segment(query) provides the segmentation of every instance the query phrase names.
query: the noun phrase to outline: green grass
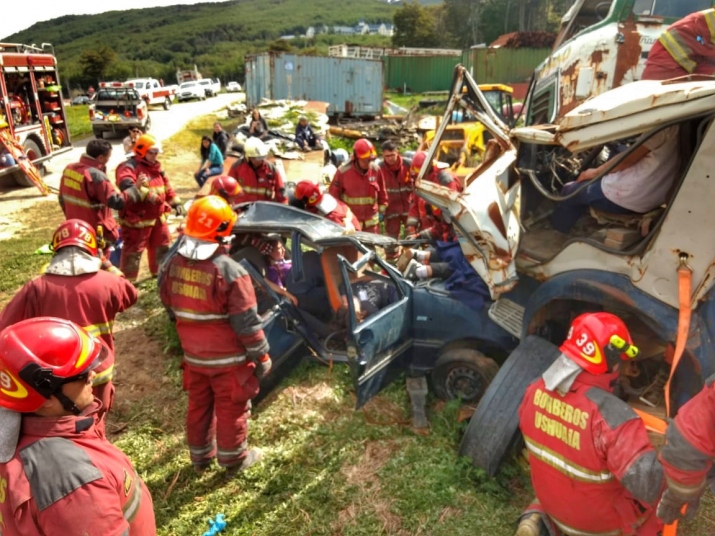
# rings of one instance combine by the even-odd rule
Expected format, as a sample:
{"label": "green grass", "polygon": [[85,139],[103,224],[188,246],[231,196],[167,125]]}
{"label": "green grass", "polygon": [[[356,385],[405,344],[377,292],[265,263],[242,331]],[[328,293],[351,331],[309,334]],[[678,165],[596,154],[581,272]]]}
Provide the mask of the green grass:
{"label": "green grass", "polygon": [[31,278],[39,274],[41,267],[49,261],[50,257],[46,255],[35,255],[35,251],[42,246],[51,242],[52,235],[56,227],[64,218],[58,203],[55,199],[40,203],[23,211],[23,218],[32,223],[23,225],[14,233],[13,237],[2,241],[0,260],[0,306],[11,297],[9,293],[22,285]]}
{"label": "green grass", "polygon": [[89,120],[88,107],[87,105],[76,105],[74,106],[65,106],[65,110],[69,126],[71,139],[81,139],[92,134],[92,128]]}
{"label": "green grass", "polygon": [[[318,535],[431,534],[435,535],[474,534],[510,535],[521,507],[528,501],[525,473],[515,465],[498,481],[485,480],[467,461],[458,459],[456,452],[463,425],[457,423],[457,404],[431,403],[431,432],[427,435],[416,434],[408,425],[408,400],[401,381],[393,385],[362,410],[356,413],[350,374],[345,366],[326,367],[307,360],[263,403],[253,411],[249,443],[264,449],[265,460],[233,480],[216,466],[197,477],[189,465],[182,429],[186,400],[180,389],[177,349],[171,325],[163,316],[153,314],[159,306],[153,281],[143,285],[140,305],[152,320],[147,327],[151,336],[170,341],[165,357],[156,356],[157,388],[143,401],[113,415],[112,420],[131,422],[131,428],[115,442],[131,457],[152,493],[160,535],[195,535],[206,529],[206,519],[218,513],[226,514],[229,535]],[[509,487],[523,490],[515,495]]]}

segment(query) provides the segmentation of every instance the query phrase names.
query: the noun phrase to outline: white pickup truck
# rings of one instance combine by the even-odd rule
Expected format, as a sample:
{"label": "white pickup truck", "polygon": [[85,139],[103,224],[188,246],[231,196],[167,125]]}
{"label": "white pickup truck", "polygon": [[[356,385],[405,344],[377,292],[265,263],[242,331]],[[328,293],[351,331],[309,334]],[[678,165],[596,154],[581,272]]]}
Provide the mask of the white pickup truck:
{"label": "white pickup truck", "polygon": [[220,79],[216,78],[203,78],[197,81],[204,89],[206,97],[210,97],[215,96],[221,91],[221,84]]}
{"label": "white pickup truck", "polygon": [[165,110],[169,110],[173,101],[176,96],[176,86],[162,86],[158,80],[151,78],[142,78],[140,79],[133,79],[126,82],[130,87],[134,87],[148,105],[161,105]]}

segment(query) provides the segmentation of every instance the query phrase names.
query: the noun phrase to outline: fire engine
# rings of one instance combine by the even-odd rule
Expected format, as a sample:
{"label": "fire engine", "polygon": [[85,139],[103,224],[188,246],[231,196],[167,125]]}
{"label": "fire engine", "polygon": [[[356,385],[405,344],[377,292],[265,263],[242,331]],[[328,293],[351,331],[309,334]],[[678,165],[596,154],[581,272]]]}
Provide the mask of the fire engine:
{"label": "fire engine", "polygon": [[0,169],[0,177],[10,174],[18,185],[31,186],[37,184],[24,173],[28,162],[19,162],[25,157],[41,170],[45,161],[58,154],[71,150],[69,128],[62,98],[60,80],[53,46],[44,42],[42,46],[0,43],[0,131],[5,141],[0,150],[9,152],[19,164]]}

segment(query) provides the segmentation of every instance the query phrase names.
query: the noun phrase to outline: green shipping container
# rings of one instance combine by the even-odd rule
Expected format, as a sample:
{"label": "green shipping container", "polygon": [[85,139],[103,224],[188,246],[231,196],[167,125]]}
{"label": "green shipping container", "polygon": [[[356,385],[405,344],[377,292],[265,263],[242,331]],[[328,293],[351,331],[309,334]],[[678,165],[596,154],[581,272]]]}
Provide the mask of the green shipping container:
{"label": "green shipping container", "polygon": [[401,90],[406,87],[409,93],[421,93],[429,91],[441,91],[450,89],[454,66],[462,62],[462,56],[387,56],[383,58],[385,69],[385,85],[388,90]]}
{"label": "green shipping container", "polygon": [[465,65],[479,84],[492,83],[518,84],[528,82],[537,66],[549,55],[552,49],[546,48],[480,48],[465,51]]}

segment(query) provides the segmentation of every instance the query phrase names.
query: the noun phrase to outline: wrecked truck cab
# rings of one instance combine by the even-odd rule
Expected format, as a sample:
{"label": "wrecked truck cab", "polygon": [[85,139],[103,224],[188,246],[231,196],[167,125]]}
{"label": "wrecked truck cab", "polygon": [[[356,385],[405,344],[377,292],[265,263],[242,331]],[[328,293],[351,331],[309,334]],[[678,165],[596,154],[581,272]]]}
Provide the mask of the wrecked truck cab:
{"label": "wrecked truck cab", "polygon": [[[350,232],[326,219],[292,207],[269,202],[256,202],[245,205],[234,229],[230,255],[244,266],[253,279],[274,366],[273,371],[263,380],[264,396],[287,375],[303,357],[310,356],[324,363],[340,362],[349,364],[354,382],[357,408],[361,406],[401,375],[429,380],[435,393],[443,399],[460,398],[467,402],[476,403],[508,352],[517,345],[517,339],[488,318],[488,302],[479,311],[455,298],[438,283],[416,287],[380,257],[380,249],[396,245],[393,238],[370,233]],[[266,260],[258,251],[259,240],[269,234],[278,234],[284,241],[292,266],[285,282],[286,289],[297,298],[297,306],[275,292],[267,282]],[[351,297],[358,291],[351,284],[359,272],[369,280],[393,288],[395,299],[365,318],[360,318]]]}
{"label": "wrecked truck cab", "polygon": [[553,122],[575,108],[589,98],[623,85],[640,80],[649,51],[660,35],[669,25],[689,14],[712,7],[712,0],[675,0],[665,2],[661,0],[576,0],[561,20],[561,26],[549,56],[536,68],[531,89],[525,103],[527,112],[525,118],[527,126]]}
{"label": "wrecked truck cab", "polygon": [[[623,375],[631,405],[647,413],[671,416],[701,388],[705,379],[715,372],[715,296],[712,277],[715,264],[715,215],[711,200],[715,195],[712,171],[715,165],[715,81],[673,81],[637,81],[590,99],[551,124],[535,125],[510,131],[508,141],[494,146],[494,155],[468,178],[463,194],[450,194],[421,181],[415,191],[443,210],[458,233],[463,252],[488,285],[494,299],[488,317],[522,340],[519,347],[505,361],[479,404],[464,437],[460,452],[493,475],[518,440],[518,405],[527,385],[542,373],[559,353],[552,350],[565,339],[571,320],[583,312],[609,311],[624,319],[641,353]],[[566,235],[551,227],[550,216],[562,200],[561,185],[576,179],[584,169],[606,164],[601,174],[606,174],[651,137],[677,125],[680,161],[664,203],[647,213],[624,216],[591,211]],[[679,361],[672,358],[678,341],[685,348]],[[677,329],[690,312],[686,331]]]}

